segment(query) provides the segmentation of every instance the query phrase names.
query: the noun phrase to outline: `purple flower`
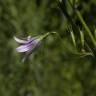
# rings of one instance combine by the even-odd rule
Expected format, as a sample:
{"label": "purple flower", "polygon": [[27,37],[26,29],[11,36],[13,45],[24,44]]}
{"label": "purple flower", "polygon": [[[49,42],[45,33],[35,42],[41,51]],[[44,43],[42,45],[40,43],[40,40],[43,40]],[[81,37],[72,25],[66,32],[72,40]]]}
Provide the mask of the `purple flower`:
{"label": "purple flower", "polygon": [[15,41],[21,45],[17,48],[16,49],[17,52],[25,53],[25,57],[23,58],[22,62],[26,61],[32,53],[33,53],[34,49],[38,48],[38,46],[39,46],[42,39],[40,36],[34,37],[33,38],[30,36],[29,35],[27,39],[20,39],[14,36]]}

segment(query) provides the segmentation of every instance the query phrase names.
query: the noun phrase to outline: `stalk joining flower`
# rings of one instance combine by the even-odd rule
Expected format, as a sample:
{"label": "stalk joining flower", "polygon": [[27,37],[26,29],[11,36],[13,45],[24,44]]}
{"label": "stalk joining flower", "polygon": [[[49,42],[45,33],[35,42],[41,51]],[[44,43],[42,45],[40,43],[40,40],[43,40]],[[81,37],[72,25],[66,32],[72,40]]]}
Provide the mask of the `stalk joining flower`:
{"label": "stalk joining flower", "polygon": [[23,62],[25,62],[33,52],[34,50],[38,48],[42,40],[51,34],[56,34],[56,32],[50,32],[46,33],[46,34],[34,37],[29,36],[25,39],[20,39],[14,36],[14,40],[21,45],[17,48],[16,47],[16,51],[21,53],[25,53],[25,55],[22,61]]}

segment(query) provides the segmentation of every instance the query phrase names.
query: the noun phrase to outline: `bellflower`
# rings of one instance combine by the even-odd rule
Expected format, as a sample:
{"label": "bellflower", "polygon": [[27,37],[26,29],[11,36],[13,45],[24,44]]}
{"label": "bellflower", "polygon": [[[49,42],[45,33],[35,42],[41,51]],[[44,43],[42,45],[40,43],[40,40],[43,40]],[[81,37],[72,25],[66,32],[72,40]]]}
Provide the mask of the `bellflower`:
{"label": "bellflower", "polygon": [[20,44],[20,46],[16,48],[16,51],[21,53],[25,53],[25,57],[23,58],[22,62],[26,61],[26,59],[28,59],[31,54],[32,54],[35,49],[39,47],[41,40],[43,39],[42,36],[33,37],[29,36],[25,39],[20,39],[14,36],[15,41]]}
{"label": "bellflower", "polygon": [[20,39],[14,36],[14,40],[18,43],[20,44],[20,46],[16,48],[16,51],[20,53],[24,53],[25,55],[22,61],[22,62],[26,61],[33,52],[34,50],[38,48],[42,40],[48,36],[48,35],[52,34],[56,34],[56,32],[50,32],[46,33],[46,34],[34,37],[29,36],[25,39]]}

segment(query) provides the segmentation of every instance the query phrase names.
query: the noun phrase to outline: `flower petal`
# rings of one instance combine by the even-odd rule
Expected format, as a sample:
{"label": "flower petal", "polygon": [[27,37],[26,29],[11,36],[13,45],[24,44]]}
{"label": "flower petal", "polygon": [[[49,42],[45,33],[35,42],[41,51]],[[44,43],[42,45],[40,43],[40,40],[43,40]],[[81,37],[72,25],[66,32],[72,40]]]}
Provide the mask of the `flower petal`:
{"label": "flower petal", "polygon": [[28,36],[27,39],[28,42],[26,43],[29,43],[33,41],[34,40],[38,41],[36,40],[39,38],[37,36],[35,37]]}
{"label": "flower petal", "polygon": [[28,41],[20,39],[14,36],[15,37],[13,37],[15,41],[19,43],[24,44],[28,43]]}
{"label": "flower petal", "polygon": [[21,47],[16,48],[16,51],[19,52],[24,52],[33,50],[39,42],[37,40],[33,40],[33,41],[20,46]]}
{"label": "flower petal", "polygon": [[19,52],[25,52],[31,50],[32,46],[22,45],[20,47],[16,48],[16,51]]}
{"label": "flower petal", "polygon": [[28,51],[30,52],[26,52],[24,58],[23,56],[22,63],[24,63],[28,58],[29,60],[29,58],[32,53],[32,51]]}

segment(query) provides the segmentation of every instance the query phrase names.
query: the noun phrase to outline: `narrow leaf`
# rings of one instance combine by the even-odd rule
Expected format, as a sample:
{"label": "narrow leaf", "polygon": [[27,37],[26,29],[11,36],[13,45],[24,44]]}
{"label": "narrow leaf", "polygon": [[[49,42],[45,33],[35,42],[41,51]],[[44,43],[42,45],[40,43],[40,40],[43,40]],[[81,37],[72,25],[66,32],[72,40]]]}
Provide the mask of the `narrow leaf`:
{"label": "narrow leaf", "polygon": [[80,37],[82,46],[84,49],[84,35],[83,31],[80,30]]}
{"label": "narrow leaf", "polygon": [[73,30],[70,30],[72,40],[75,47],[76,47],[76,41],[75,36],[73,32]]}

